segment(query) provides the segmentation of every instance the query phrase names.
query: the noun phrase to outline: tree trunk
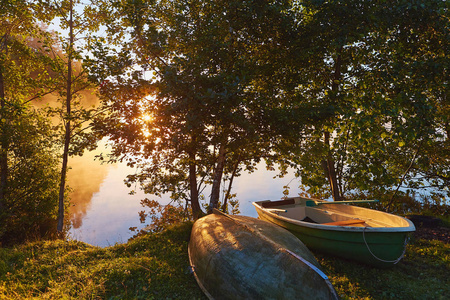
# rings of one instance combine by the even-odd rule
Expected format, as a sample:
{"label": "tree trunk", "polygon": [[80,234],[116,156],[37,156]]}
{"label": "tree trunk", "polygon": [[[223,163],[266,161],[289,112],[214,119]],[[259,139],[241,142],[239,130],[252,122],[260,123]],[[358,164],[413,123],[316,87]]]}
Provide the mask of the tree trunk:
{"label": "tree trunk", "polygon": [[[328,150],[326,162],[325,161],[323,165],[331,187],[332,196],[334,201],[338,201],[342,200],[338,184],[337,175],[335,167],[334,160],[331,153],[330,146],[330,133],[325,131],[324,136],[324,142]],[[337,95],[339,91],[341,72],[341,58],[342,46],[338,51],[338,53],[334,67],[334,71],[332,85],[332,92],[333,102],[337,102]]]}
{"label": "tree trunk", "polygon": [[233,182],[234,179],[238,168],[240,163],[240,155],[237,160],[231,176],[227,191],[224,200],[224,202],[222,206],[222,211],[228,213],[227,204],[228,199],[229,199]]}
{"label": "tree trunk", "polygon": [[4,210],[5,195],[7,186],[8,166],[8,139],[6,131],[6,123],[2,120],[7,116],[4,116],[5,106],[5,90],[3,74],[1,66],[0,67],[0,93],[1,111],[0,118],[2,135],[1,136],[0,162],[0,213]]}
{"label": "tree trunk", "polygon": [[68,59],[67,81],[66,88],[66,110],[67,118],[65,126],[65,133],[63,155],[63,160],[62,164],[59,197],[58,221],[57,228],[58,233],[62,233],[63,229],[64,221],[64,199],[67,170],[69,153],[69,148],[71,136],[71,112],[72,90],[72,68],[73,44],[74,40],[73,33],[73,5],[72,0],[70,0],[69,23],[69,36]]}
{"label": "tree trunk", "polygon": [[59,197],[58,219],[57,230],[60,234],[63,230],[64,220],[64,200],[66,180],[68,161],[68,156],[70,140],[70,121],[67,121],[65,128],[65,137],[63,155],[60,183]]}
{"label": "tree trunk", "polygon": [[195,154],[191,153],[189,153],[190,158],[189,171],[190,190],[191,200],[190,198],[191,203],[192,215],[193,213],[194,220],[196,220],[201,217],[202,213],[199,203],[199,197],[197,183],[196,165],[195,160]]}
{"label": "tree trunk", "polygon": [[[0,106],[1,112],[0,116],[1,128],[2,136],[1,134],[0,165],[0,213],[4,211],[5,196],[7,187],[8,169],[8,155],[9,141],[6,128],[7,123],[2,120],[6,118],[5,114],[6,104],[5,99],[6,95],[5,90],[5,85],[3,73],[3,66],[0,66]],[[7,51],[7,38],[6,34],[3,38],[3,43],[1,51]]]}
{"label": "tree trunk", "polygon": [[450,140],[450,124],[447,122],[445,126],[446,133],[447,137],[447,140]]}
{"label": "tree trunk", "polygon": [[210,204],[208,209],[208,213],[212,212],[213,208],[218,208],[218,205],[220,193],[220,189],[223,172],[224,167],[225,163],[225,146],[221,145],[219,149],[217,163],[213,176],[213,181],[210,200]]}
{"label": "tree trunk", "polygon": [[[336,171],[335,168],[334,161],[331,154],[331,150],[329,149],[328,150],[327,159],[323,162],[324,170],[325,168],[325,173],[329,181],[331,188],[332,196],[334,201],[338,201],[342,200],[341,197],[339,190]],[[330,136],[330,133],[325,131],[324,136],[325,143],[329,148],[330,144],[329,140]]]}

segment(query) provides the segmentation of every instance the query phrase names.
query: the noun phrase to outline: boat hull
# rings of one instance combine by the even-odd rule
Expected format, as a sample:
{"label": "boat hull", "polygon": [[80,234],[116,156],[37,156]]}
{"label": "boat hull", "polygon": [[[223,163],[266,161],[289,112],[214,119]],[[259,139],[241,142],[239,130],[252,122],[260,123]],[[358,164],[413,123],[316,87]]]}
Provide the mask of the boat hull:
{"label": "boat hull", "polygon": [[198,220],[194,223],[189,244],[189,257],[197,282],[209,299],[338,299],[337,294],[326,276],[319,268],[319,264],[311,253],[297,238],[287,231],[279,227],[264,221],[249,217],[239,216],[231,216],[215,213]]}
{"label": "boat hull", "polygon": [[[381,227],[353,226],[338,226],[318,224],[296,220],[287,217],[283,217],[283,213],[274,213],[269,210],[265,209],[259,203],[254,203],[257,212],[260,219],[270,222],[288,230],[296,236],[311,250],[352,260],[362,263],[378,267],[390,267],[397,263],[403,256],[409,236],[415,229],[410,220],[393,220],[397,223],[404,222],[403,226]],[[387,218],[383,213],[374,211],[374,215],[383,214],[379,216]],[[397,219],[402,217],[395,216]],[[279,209],[284,206],[278,206]]]}

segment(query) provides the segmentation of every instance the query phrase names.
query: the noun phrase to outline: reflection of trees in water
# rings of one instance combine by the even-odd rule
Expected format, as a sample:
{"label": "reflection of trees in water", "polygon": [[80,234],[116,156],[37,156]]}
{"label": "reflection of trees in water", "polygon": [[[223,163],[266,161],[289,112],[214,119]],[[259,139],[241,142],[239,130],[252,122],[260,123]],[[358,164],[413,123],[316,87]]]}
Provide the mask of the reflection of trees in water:
{"label": "reflection of trees in water", "polygon": [[[101,184],[105,178],[108,172],[108,166],[99,164],[101,163],[94,160],[95,156],[103,150],[101,142],[99,146],[100,151],[87,152],[81,157],[70,157],[69,162],[70,169],[68,173],[68,184],[72,191],[70,197],[69,217],[73,228],[79,228],[82,224],[82,220],[86,214],[90,207],[92,197],[95,193],[99,192]],[[97,106],[99,103],[99,99],[92,90],[80,91],[82,105],[85,107]],[[37,108],[43,108],[47,106],[54,107],[62,105],[58,100],[58,95],[50,94],[43,97],[42,101],[33,104]],[[60,120],[56,117],[52,117],[52,121],[55,125]]]}
{"label": "reflection of trees in water", "polygon": [[71,168],[68,173],[68,183],[71,189],[73,190],[70,196],[69,218],[70,218],[73,228],[79,228],[82,224],[82,220],[86,213],[90,208],[92,196],[96,193],[100,191],[100,186],[108,174],[109,165],[102,165],[97,161],[93,161],[97,152],[87,152],[81,157],[71,157],[70,164]]}

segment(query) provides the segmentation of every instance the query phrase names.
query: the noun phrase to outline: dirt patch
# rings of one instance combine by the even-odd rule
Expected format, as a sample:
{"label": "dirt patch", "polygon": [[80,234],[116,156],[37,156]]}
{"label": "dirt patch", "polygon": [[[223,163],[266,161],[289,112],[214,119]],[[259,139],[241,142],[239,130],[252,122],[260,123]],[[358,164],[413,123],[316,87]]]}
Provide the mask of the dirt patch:
{"label": "dirt patch", "polygon": [[442,241],[445,243],[450,243],[450,228],[442,226],[442,223],[440,219],[428,216],[413,215],[408,217],[414,224],[416,228],[414,235],[415,239],[437,240]]}
{"label": "dirt patch", "polygon": [[413,236],[417,239],[435,240],[439,240],[444,242],[445,243],[450,243],[450,228],[442,227],[431,228],[425,227],[416,227],[416,231]]}

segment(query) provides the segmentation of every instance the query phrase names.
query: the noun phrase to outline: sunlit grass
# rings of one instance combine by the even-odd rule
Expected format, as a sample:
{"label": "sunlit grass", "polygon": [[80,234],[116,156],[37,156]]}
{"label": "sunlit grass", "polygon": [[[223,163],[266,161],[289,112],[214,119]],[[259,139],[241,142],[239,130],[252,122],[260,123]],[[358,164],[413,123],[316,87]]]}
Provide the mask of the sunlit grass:
{"label": "sunlit grass", "polygon": [[[71,241],[57,241],[32,243],[14,248],[0,248],[0,299],[184,299],[206,299],[188,270],[187,246],[192,223],[182,223],[160,233],[146,234],[127,243],[106,248],[94,247],[81,242]],[[379,269],[315,253],[324,271],[329,277],[342,299],[445,299],[450,293],[450,245],[439,241],[413,240],[408,247],[405,257],[399,264],[389,269]]]}
{"label": "sunlit grass", "polygon": [[42,242],[30,244],[12,249],[0,249],[0,299],[15,299],[28,298],[51,299],[185,299],[202,299],[203,295],[192,276],[188,271],[187,245],[191,224],[184,224],[158,234],[149,234],[122,245],[117,245],[107,248],[101,248],[90,246],[81,242],[69,241]]}

